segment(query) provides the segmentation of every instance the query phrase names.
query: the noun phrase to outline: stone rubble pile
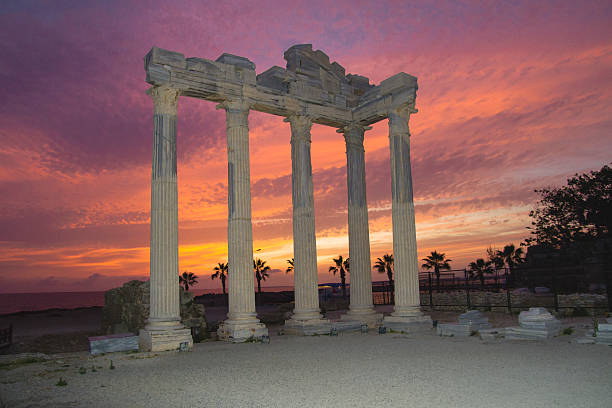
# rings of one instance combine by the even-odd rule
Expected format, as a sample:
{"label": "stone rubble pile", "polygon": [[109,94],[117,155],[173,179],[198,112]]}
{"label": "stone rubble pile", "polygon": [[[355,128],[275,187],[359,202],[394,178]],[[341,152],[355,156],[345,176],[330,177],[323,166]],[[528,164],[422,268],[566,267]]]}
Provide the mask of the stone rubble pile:
{"label": "stone rubble pile", "polygon": [[557,319],[544,308],[536,307],[528,309],[528,311],[524,311],[519,314],[519,327],[509,327],[505,329],[505,338],[511,340],[535,340],[548,339],[553,337],[559,335],[561,327],[561,322]]}
{"label": "stone rubble pile", "polygon": [[[138,333],[145,325],[149,317],[150,305],[150,281],[133,280],[120,287],[105,292],[105,305],[103,310],[102,331],[107,334]],[[194,337],[204,337],[206,330],[205,306],[195,302],[193,293],[184,291],[181,286],[179,290],[180,312],[181,322],[192,331]]]}
{"label": "stone rubble pile", "polygon": [[606,323],[599,323],[596,333],[595,340],[596,344],[601,344],[612,345],[612,318],[608,318]]}
{"label": "stone rubble pile", "polygon": [[576,340],[577,343],[582,344],[597,344],[612,345],[612,318],[608,318],[606,323],[599,323],[597,326],[597,330],[589,330],[584,338],[580,338]]}
{"label": "stone rubble pile", "polygon": [[492,327],[487,318],[479,310],[471,310],[465,313],[464,313],[459,316],[459,323],[450,323],[438,324],[437,329],[437,334],[441,336],[450,336],[465,337],[469,336],[474,332],[485,329],[488,329]]}

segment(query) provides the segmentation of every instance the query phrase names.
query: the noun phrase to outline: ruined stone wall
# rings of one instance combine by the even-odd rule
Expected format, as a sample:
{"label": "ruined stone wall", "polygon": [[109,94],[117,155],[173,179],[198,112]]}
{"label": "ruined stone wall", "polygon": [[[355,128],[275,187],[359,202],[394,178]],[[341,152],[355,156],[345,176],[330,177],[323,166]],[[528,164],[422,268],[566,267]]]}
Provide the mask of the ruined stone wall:
{"label": "ruined stone wall", "polygon": [[[105,302],[102,320],[102,329],[104,333],[110,334],[131,332],[136,334],[144,327],[149,316],[150,304],[150,282],[134,280],[126,283],[122,287],[111,289],[105,293]],[[204,335],[206,327],[205,310],[203,305],[194,302],[192,293],[184,291],[181,286],[180,291],[180,311],[181,321],[186,327],[192,329],[193,336]]]}
{"label": "ruined stone wall", "polygon": [[[576,313],[592,313],[593,309],[597,313],[604,313],[607,309],[607,299],[606,295],[576,293],[578,294],[558,295],[559,316],[570,316]],[[470,303],[473,308],[496,312],[508,312],[507,305],[507,292],[488,292],[472,291],[470,295]],[[511,298],[512,312],[526,310],[530,307],[544,307],[550,310],[554,310],[554,298],[553,294],[539,295],[528,293],[512,293]],[[435,310],[454,311],[464,311],[468,308],[466,292],[462,291],[453,292],[433,293],[433,301]],[[430,302],[429,293],[421,293],[421,303],[423,307],[429,308]]]}

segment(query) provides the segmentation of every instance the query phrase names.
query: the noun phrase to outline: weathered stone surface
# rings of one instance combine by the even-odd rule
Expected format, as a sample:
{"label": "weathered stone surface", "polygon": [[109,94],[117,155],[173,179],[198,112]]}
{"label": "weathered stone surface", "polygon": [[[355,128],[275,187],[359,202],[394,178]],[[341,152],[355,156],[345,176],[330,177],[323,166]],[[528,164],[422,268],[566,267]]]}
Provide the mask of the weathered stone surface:
{"label": "weathered stone surface", "polygon": [[612,345],[612,323],[598,323],[597,328],[596,334],[594,338],[596,343],[599,344]]}
{"label": "weathered stone surface", "polygon": [[321,50],[313,50],[311,44],[300,44],[292,47],[285,52],[287,68],[273,67],[255,77],[255,65],[246,58],[225,53],[215,61],[199,58],[186,58],[182,54],[154,47],[145,58],[146,81],[155,86],[170,85],[181,90],[181,94],[217,102],[229,99],[248,98],[255,101],[252,109],[286,117],[307,111],[315,123],[337,127],[344,127],[352,122],[368,125],[386,118],[390,109],[405,104],[414,105],[417,87],[416,78],[402,73],[385,80],[378,86],[371,85],[367,77],[351,74],[345,75],[345,69],[336,62],[330,63],[329,57]]}
{"label": "weathered stone surface", "polygon": [[[112,289],[105,293],[105,305],[103,309],[102,329],[105,333],[113,334],[129,332],[137,333],[144,328],[149,317],[150,282],[134,280],[126,283],[121,287]],[[181,321],[186,327],[195,329],[203,334],[206,328],[205,307],[194,302],[192,293],[179,288],[179,292],[181,301],[180,308]]]}
{"label": "weathered stone surface", "polygon": [[445,323],[439,323],[436,328],[437,335],[442,336],[447,336],[466,337],[470,336],[472,330],[469,324]]}
{"label": "weathered stone surface", "polygon": [[460,323],[443,323],[437,325],[437,334],[443,336],[461,336],[466,337],[472,335],[473,332],[478,332],[482,330],[491,328],[491,324],[488,323],[488,318],[482,315],[481,311],[471,310],[460,315],[458,319]]}
{"label": "weathered stone surface", "polygon": [[433,323],[430,317],[425,315],[416,315],[414,316],[386,316],[383,321],[383,324],[389,334],[392,331],[396,332],[409,333],[427,331],[431,330],[433,326]]}
{"label": "weathered stone surface", "polygon": [[251,214],[251,204],[248,117],[250,110],[250,104],[243,99],[225,101],[220,107],[226,110],[226,122],[228,165],[228,275],[228,311],[227,320],[221,323],[217,331],[219,339],[236,342],[242,342],[252,337],[257,338],[268,335],[267,328],[256,318],[255,302],[253,264],[253,240]]}
{"label": "weathered stone surface", "polygon": [[283,327],[284,333],[302,336],[322,335],[329,334],[332,326],[330,320],[324,319],[300,320],[291,319],[286,321]]}
{"label": "weathered stone surface", "polygon": [[331,326],[332,328],[337,330],[337,332],[344,332],[361,331],[361,327],[362,325],[361,321],[357,320],[342,320],[340,321],[332,322]]}
{"label": "weathered stone surface", "polygon": [[149,316],[149,282],[135,280],[126,283],[121,287],[108,290],[105,294],[105,304],[103,309],[102,324],[102,331],[108,334],[113,334],[126,332],[136,333],[145,326],[146,321]]}
{"label": "weathered stone surface", "polygon": [[519,313],[519,321],[520,327],[512,327],[506,328],[505,333],[506,339],[515,340],[535,340],[548,339],[560,334],[561,322],[553,317],[545,308],[536,307]]}
{"label": "weathered stone surface", "polygon": [[307,335],[315,329],[315,334],[320,334],[319,331],[328,326],[329,322],[321,316],[319,305],[316,243],[315,228],[315,219],[311,156],[311,134],[312,120],[308,116],[297,115],[289,117],[286,121],[290,122],[291,134],[292,185],[294,261],[295,308],[292,317],[285,324],[286,332]]}
{"label": "weathered stone surface", "polygon": [[139,337],[131,334],[116,334],[112,335],[91,337],[88,338],[90,347],[90,354],[94,355],[98,354],[114,352],[138,350],[139,346]]}
{"label": "weathered stone surface", "polygon": [[139,334],[139,349],[142,351],[148,351],[155,352],[177,350],[191,350],[193,346],[193,342],[190,330],[186,328],[180,329],[156,330],[141,330]]}
{"label": "weathered stone surface", "polygon": [[491,341],[501,339],[503,339],[505,335],[505,329],[490,328],[488,329],[481,329],[478,331],[480,339],[486,341]]}
{"label": "weathered stone surface", "polygon": [[465,324],[469,325],[471,330],[475,330],[477,331],[481,329],[487,329],[492,326],[488,323],[488,318],[479,311],[475,310],[471,310],[464,313],[459,316],[458,320],[460,324]]}

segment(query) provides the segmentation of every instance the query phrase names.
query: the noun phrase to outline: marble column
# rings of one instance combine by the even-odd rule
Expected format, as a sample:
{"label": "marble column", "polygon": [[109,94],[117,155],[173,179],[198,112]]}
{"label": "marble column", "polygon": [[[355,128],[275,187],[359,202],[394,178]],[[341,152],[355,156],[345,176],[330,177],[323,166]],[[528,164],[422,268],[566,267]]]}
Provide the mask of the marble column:
{"label": "marble column", "polygon": [[342,316],[341,320],[357,320],[371,328],[379,325],[382,321],[382,314],[377,314],[373,308],[371,266],[369,236],[368,215],[366,193],[364,133],[368,128],[356,125],[351,125],[340,130],[344,135],[346,145],[347,165],[348,222],[350,272],[350,305],[348,313]]}
{"label": "marble column", "polygon": [[190,331],[181,324],[180,317],[178,265],[178,203],[177,180],[176,129],[177,106],[179,91],[167,86],[153,87],[150,92],[154,102],[154,134],[151,191],[151,230],[150,253],[150,314],[144,329],[140,331],[139,341],[141,350],[158,351],[177,349],[184,347],[192,348],[193,343]]}
{"label": "marble column", "polygon": [[256,318],[253,261],[253,246],[251,212],[248,117],[250,108],[248,102],[240,101],[227,101],[219,106],[226,111],[227,145],[228,159],[228,304],[229,308],[227,319],[219,326],[218,333],[220,339],[236,342],[244,341],[252,337],[259,338],[268,334],[267,328]]}
{"label": "marble column", "polygon": [[294,262],[294,279],[295,307],[291,319],[285,322],[285,330],[289,333],[303,335],[322,334],[329,333],[330,327],[329,321],[322,318],[319,307],[317,262],[315,228],[314,199],[312,176],[311,154],[310,149],[312,120],[305,116],[293,115],[284,120],[290,123],[291,129],[292,187]]}
{"label": "marble column", "polygon": [[395,307],[392,315],[385,317],[384,322],[385,327],[406,332],[421,330],[433,327],[430,317],[423,314],[420,309],[420,304],[415,219],[410,158],[410,136],[408,123],[411,114],[417,112],[411,107],[401,107],[389,111],[389,128],[392,194],[392,220],[393,238]]}

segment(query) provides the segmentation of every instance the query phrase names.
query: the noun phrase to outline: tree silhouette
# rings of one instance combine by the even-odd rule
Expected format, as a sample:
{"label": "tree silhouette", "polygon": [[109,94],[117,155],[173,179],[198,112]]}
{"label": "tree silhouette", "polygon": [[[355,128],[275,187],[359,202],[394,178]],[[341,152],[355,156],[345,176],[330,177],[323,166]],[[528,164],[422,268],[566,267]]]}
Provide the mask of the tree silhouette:
{"label": "tree silhouette", "polygon": [[568,179],[567,186],[534,190],[542,196],[537,208],[529,213],[533,220],[531,229],[532,237],[526,239],[527,246],[535,244],[557,249],[567,249],[570,244],[575,242],[586,243],[596,240],[609,237],[612,224],[612,168],[605,164],[600,170],[575,176]]}
{"label": "tree silhouette", "polygon": [[334,265],[329,267],[329,272],[334,272],[334,276],[337,272],[340,275],[343,297],[345,300],[347,296],[346,293],[346,273],[350,272],[349,258],[343,260],[343,258],[340,254],[338,258],[333,259]]}
{"label": "tree silhouette", "polygon": [[451,259],[446,259],[444,253],[439,253],[434,250],[431,254],[422,260],[426,262],[421,266],[425,269],[429,270],[433,269],[435,273],[437,283],[438,291],[440,288],[440,270],[450,270],[451,268],[449,262],[451,262]]}
{"label": "tree silhouette", "polygon": [[269,272],[271,269],[267,264],[266,266],[266,262],[258,258],[253,260],[253,266],[258,286],[258,293],[261,298],[261,280],[265,281],[269,276]]}
{"label": "tree silhouette", "polygon": [[393,287],[393,279],[394,263],[394,259],[392,254],[386,254],[381,258],[379,257],[374,265],[374,269],[375,269],[380,273],[386,273],[390,286]]}
{"label": "tree silhouette", "polygon": [[485,275],[494,273],[494,269],[491,261],[486,261],[482,258],[478,258],[475,262],[471,262],[468,267],[468,271],[471,279],[479,279],[481,283],[481,288],[484,290]]}
{"label": "tree silhouette", "polygon": [[212,269],[216,272],[210,276],[212,280],[219,278],[221,282],[223,295],[227,294],[226,293],[226,281],[228,270],[228,264],[226,263],[217,263],[219,264]]}
{"label": "tree silhouette", "polygon": [[287,274],[294,271],[294,258],[290,258],[292,259],[287,259],[286,261],[289,266],[287,267],[286,272]]}
{"label": "tree silhouette", "polygon": [[189,287],[194,285],[197,284],[197,275],[187,271],[185,271],[181,274],[183,275],[179,275],[179,284],[183,286],[185,290],[185,291],[189,291]]}

